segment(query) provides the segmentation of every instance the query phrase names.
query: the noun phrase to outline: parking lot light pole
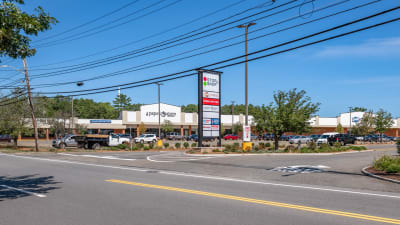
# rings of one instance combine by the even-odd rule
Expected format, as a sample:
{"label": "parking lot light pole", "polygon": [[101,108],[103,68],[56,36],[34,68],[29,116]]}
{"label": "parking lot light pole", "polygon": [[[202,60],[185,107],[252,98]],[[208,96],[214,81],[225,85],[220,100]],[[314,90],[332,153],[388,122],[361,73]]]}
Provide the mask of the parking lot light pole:
{"label": "parking lot light pole", "polygon": [[348,135],[351,135],[352,121],[351,112],[352,114],[352,107],[349,107],[350,117],[350,129],[348,133],[350,134]]}
{"label": "parking lot light pole", "polygon": [[232,129],[231,133],[233,134],[234,119],[234,105],[235,101],[232,101]]}
{"label": "parking lot light pole", "polygon": [[256,25],[256,23],[252,23],[252,22],[250,23],[237,26],[239,28],[245,28],[245,124],[247,127],[248,123],[248,30],[250,26]]}
{"label": "parking lot light pole", "polygon": [[161,138],[161,117],[160,112],[161,114],[160,105],[160,86],[163,84],[159,83],[156,83],[156,84],[158,87],[158,130],[159,142],[157,144],[158,146],[162,145]]}

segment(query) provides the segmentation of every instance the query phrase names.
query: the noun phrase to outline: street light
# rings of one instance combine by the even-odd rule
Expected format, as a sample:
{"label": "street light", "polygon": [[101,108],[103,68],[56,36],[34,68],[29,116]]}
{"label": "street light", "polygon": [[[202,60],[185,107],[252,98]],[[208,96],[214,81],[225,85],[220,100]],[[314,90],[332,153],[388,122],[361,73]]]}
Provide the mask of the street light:
{"label": "street light", "polygon": [[25,58],[23,58],[24,70],[25,71],[22,71],[17,68],[13,66],[7,65],[0,65],[0,67],[7,67],[12,69],[25,75],[25,81],[26,83],[28,96],[30,108],[31,108],[32,124],[34,128],[35,138],[35,149],[37,153],[39,151],[38,140],[38,133],[37,124],[34,112],[34,108],[32,100],[31,91],[29,80],[27,67],[27,63]]}
{"label": "street light", "polygon": [[256,25],[256,23],[250,22],[250,23],[237,26],[237,28],[245,28],[245,124],[247,127],[249,123],[248,122],[248,30],[250,26]]}
{"label": "street light", "polygon": [[349,107],[350,117],[350,129],[348,133],[351,134],[352,120],[351,114],[352,112],[352,107]]}

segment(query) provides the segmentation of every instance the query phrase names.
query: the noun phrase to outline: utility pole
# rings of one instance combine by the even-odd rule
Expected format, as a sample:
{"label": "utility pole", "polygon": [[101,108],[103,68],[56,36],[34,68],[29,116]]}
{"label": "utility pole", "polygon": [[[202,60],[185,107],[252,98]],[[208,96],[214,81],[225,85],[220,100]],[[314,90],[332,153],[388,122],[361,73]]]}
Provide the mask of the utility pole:
{"label": "utility pole", "polygon": [[350,117],[350,129],[348,133],[351,134],[352,123],[352,119],[351,115],[352,111],[352,107],[349,107]]}
{"label": "utility pole", "polygon": [[232,103],[232,132],[231,133],[233,134],[234,120],[234,105],[235,101],[231,101]]}
{"label": "utility pole", "polygon": [[25,78],[27,89],[28,96],[30,108],[31,108],[32,124],[34,129],[35,141],[35,151],[37,152],[39,151],[38,140],[38,132],[36,120],[35,116],[33,103],[32,100],[30,85],[29,80],[27,67],[27,63],[25,58],[24,57],[23,62],[24,66]]}
{"label": "utility pole", "polygon": [[71,102],[71,123],[69,124],[72,124],[71,134],[74,134],[74,127],[75,129],[74,122],[74,99],[72,95],[71,99],[72,97]]}
{"label": "utility pole", "polygon": [[160,141],[161,139],[161,119],[160,110],[161,112],[160,107],[160,86],[163,84],[159,83],[156,83],[156,84],[158,87],[158,134]]}
{"label": "utility pole", "polygon": [[251,26],[256,25],[256,23],[252,23],[252,22],[245,25],[240,25],[236,27],[241,28],[245,28],[245,124],[247,127],[248,123],[248,28]]}

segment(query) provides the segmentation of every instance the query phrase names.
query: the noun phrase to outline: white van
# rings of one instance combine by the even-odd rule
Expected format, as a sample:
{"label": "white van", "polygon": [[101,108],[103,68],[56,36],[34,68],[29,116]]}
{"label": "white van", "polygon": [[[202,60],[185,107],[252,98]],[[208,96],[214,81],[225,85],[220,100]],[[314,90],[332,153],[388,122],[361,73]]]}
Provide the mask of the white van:
{"label": "white van", "polygon": [[327,138],[334,135],[339,134],[338,132],[329,132],[327,133],[323,133],[317,140],[317,145],[319,145],[323,143],[328,143]]}

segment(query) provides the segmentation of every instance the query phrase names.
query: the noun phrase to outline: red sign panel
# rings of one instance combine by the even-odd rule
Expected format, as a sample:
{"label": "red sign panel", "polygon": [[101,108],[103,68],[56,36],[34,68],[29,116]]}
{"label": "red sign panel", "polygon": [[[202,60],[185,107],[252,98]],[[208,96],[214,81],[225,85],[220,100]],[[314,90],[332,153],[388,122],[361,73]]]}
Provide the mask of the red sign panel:
{"label": "red sign panel", "polygon": [[203,98],[203,104],[206,105],[210,105],[219,106],[220,104],[220,103],[219,99]]}

